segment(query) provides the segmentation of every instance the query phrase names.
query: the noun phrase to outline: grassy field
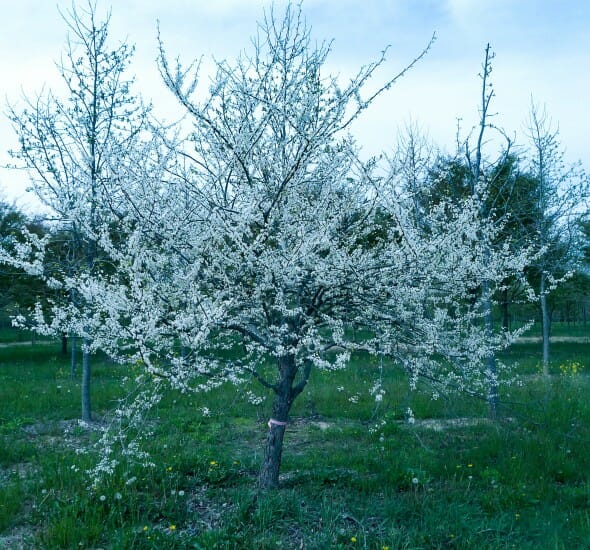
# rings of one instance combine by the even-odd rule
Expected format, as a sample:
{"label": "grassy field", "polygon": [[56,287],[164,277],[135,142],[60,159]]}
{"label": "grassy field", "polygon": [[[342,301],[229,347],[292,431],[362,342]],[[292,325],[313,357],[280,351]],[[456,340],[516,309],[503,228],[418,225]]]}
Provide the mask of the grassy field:
{"label": "grassy field", "polygon": [[[400,549],[461,548],[574,549],[590,547],[590,343],[557,342],[553,347],[552,375],[548,381],[539,376],[539,345],[530,343],[516,345],[504,358],[509,361],[519,360],[525,384],[503,395],[503,421],[488,423],[484,403],[464,397],[431,401],[422,394],[408,391],[403,378],[386,365],[383,370],[384,400],[378,406],[368,392],[378,373],[378,366],[359,356],[347,372],[315,373],[307,389],[295,404],[285,441],[281,489],[264,495],[256,491],[256,479],[270,406],[269,398],[256,406],[248,402],[246,390],[224,387],[207,396],[168,394],[159,407],[159,419],[149,445],[156,468],[126,472],[93,491],[84,472],[94,463],[92,457],[75,453],[96,438],[96,433],[78,424],[80,381],[70,379],[68,359],[59,355],[59,344],[0,347],[0,548],[245,548],[339,548]],[[124,368],[98,360],[93,373],[93,400],[98,419],[105,418],[116,405]],[[409,406],[414,412],[416,423],[408,424],[405,413]],[[204,405],[212,411],[205,417]]]}

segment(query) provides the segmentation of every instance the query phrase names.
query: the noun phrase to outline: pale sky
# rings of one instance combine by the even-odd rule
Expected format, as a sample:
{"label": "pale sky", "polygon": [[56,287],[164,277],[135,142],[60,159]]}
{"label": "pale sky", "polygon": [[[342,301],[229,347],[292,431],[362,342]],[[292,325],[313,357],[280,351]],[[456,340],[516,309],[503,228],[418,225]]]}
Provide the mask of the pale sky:
{"label": "pale sky", "polygon": [[[523,130],[532,97],[545,107],[555,123],[559,124],[561,140],[570,162],[580,159],[590,170],[590,148],[587,135],[590,128],[590,0],[303,0],[303,11],[317,41],[334,39],[328,70],[346,76],[377,57],[383,48],[391,44],[387,62],[380,74],[383,79],[398,72],[421,51],[434,31],[439,37],[427,57],[384,96],[380,98],[352,130],[367,156],[394,148],[399,129],[411,119],[427,131],[434,142],[452,151],[458,117],[466,131],[476,122],[480,83],[478,78],[485,46],[489,42],[496,53],[492,78],[496,95],[492,110],[499,113],[495,121],[524,144]],[[249,44],[268,1],[255,0],[98,0],[99,12],[112,6],[111,35],[114,45],[123,39],[137,46],[131,73],[136,74],[139,93],[154,102],[155,112],[170,119],[176,115],[175,105],[159,81],[155,60],[157,55],[156,26],[158,19],[168,54],[188,62],[200,56],[232,59]],[[10,162],[6,152],[17,143],[4,111],[5,100],[18,104],[23,91],[32,97],[43,88],[57,87],[58,78],[54,63],[65,45],[66,31],[56,6],[65,11],[72,3],[68,0],[0,0],[0,91],[3,107],[0,117],[0,165]],[[22,175],[1,168],[0,173],[0,196],[33,210],[35,202],[24,192],[28,182]],[[285,0],[276,0],[275,5],[279,11]]]}

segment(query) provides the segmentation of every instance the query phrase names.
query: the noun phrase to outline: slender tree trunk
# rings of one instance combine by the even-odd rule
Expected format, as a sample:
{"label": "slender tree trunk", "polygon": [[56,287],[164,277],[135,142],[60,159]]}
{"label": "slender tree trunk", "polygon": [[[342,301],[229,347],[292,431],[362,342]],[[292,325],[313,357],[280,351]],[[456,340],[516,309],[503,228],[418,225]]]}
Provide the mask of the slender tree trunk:
{"label": "slender tree trunk", "polygon": [[62,355],[67,356],[68,352],[68,339],[66,333],[62,334],[61,343],[61,351]]}
{"label": "slender tree trunk", "polygon": [[[488,379],[488,399],[487,397],[490,418],[494,420],[498,417],[498,384],[496,376],[497,372],[495,352],[491,351],[486,358],[486,368]],[[487,339],[491,341],[493,337],[493,324],[492,301],[490,294],[489,281],[484,281],[482,290],[484,297],[484,305],[485,311],[484,324]]]}
{"label": "slender tree trunk", "polygon": [[91,373],[90,354],[88,348],[90,343],[88,339],[84,339],[83,345],[82,376],[82,387],[81,391],[82,405],[82,420],[86,422],[91,422],[92,418],[91,413],[91,404],[90,387]]}
{"label": "slender tree trunk", "polygon": [[75,335],[71,335],[70,340],[71,338],[70,365],[70,374],[71,378],[75,378],[77,370],[77,338]]}
{"label": "slender tree trunk", "polygon": [[284,436],[288,419],[288,415],[294,399],[301,390],[294,392],[293,383],[297,369],[294,356],[290,355],[279,358],[280,381],[275,390],[275,397],[273,405],[273,415],[269,422],[269,429],[266,441],[263,461],[259,477],[259,487],[264,490],[276,488],[278,484]]}
{"label": "slender tree trunk", "polygon": [[508,298],[510,297],[508,295],[509,293],[507,288],[502,291],[502,324],[504,331],[508,331],[510,327],[509,310],[509,302]]}
{"label": "slender tree trunk", "polygon": [[542,338],[543,360],[543,374],[547,377],[549,374],[550,352],[549,344],[550,326],[550,319],[549,310],[547,305],[546,288],[546,281],[545,274],[541,273],[540,292],[541,319],[542,323]]}

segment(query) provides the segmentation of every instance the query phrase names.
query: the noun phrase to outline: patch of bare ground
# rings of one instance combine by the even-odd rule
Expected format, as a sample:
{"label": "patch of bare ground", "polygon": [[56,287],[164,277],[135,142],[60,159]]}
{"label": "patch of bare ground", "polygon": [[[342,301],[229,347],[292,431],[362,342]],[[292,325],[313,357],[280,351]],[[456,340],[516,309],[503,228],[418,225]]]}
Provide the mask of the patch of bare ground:
{"label": "patch of bare ground", "polygon": [[25,435],[36,447],[43,448],[49,448],[47,447],[66,449],[76,451],[87,448],[96,437],[97,432],[99,432],[106,423],[100,421],[89,423],[77,419],[67,420],[38,422],[20,427]]}
{"label": "patch of bare ground", "polygon": [[483,425],[494,425],[494,421],[490,419],[481,417],[462,417],[464,418],[426,419],[416,419],[413,423],[403,422],[404,425],[427,429],[439,432],[445,431],[451,429],[458,429],[467,427],[471,427]]}
{"label": "patch of bare ground", "polygon": [[207,494],[208,489],[205,485],[196,489],[194,493],[190,495],[187,501],[187,509],[192,520],[185,530],[187,534],[194,536],[205,531],[210,531],[219,528],[223,522],[223,518],[235,508],[235,504],[230,501],[224,502],[219,502],[209,498]]}
{"label": "patch of bare ground", "polygon": [[[443,431],[449,429],[456,429],[484,425],[493,425],[494,421],[484,417],[459,417],[457,418],[441,418],[417,419],[411,422],[404,420],[397,421],[397,424],[403,427],[413,428],[414,427],[428,429],[436,431]],[[302,435],[307,431],[309,426],[318,429],[322,432],[331,430],[342,431],[344,428],[365,426],[364,422],[347,420],[332,422],[314,419],[315,420],[306,420],[302,419],[291,423],[288,431],[297,435]]]}
{"label": "patch of bare ground", "polygon": [[22,480],[26,479],[33,476],[37,472],[37,468],[33,464],[26,462],[22,462],[20,463],[13,464],[8,468],[0,468],[0,482],[4,482],[14,478],[15,476]]}
{"label": "patch of bare ground", "polygon": [[22,525],[12,529],[4,534],[0,535],[0,550],[30,550],[35,548],[34,541],[33,527],[31,526]]}

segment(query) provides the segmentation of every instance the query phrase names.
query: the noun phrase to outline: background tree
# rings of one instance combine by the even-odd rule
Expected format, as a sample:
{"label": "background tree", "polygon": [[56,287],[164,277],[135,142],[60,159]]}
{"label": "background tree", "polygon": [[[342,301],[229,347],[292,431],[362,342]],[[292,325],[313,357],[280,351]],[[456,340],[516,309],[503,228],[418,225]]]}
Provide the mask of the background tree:
{"label": "background tree", "polygon": [[[3,263],[0,267],[0,311],[3,318],[2,322],[11,327],[11,318],[16,315],[25,313],[39,301],[43,301],[47,295],[47,289],[41,280],[28,274],[21,268],[11,266]],[[17,243],[22,242],[25,232],[30,232],[41,237],[46,231],[45,227],[38,221],[31,218],[21,211],[15,205],[1,201],[0,206],[0,236],[1,248],[9,253],[14,253]]]}
{"label": "background tree", "polygon": [[[82,419],[91,421],[90,382],[91,378],[90,355],[93,348],[89,327],[82,320],[90,305],[74,288],[68,288],[67,278],[74,272],[92,275],[100,268],[100,229],[116,221],[121,201],[121,194],[117,174],[119,164],[125,162],[142,127],[145,111],[130,92],[131,81],[124,77],[134,49],[123,43],[113,49],[108,44],[109,14],[102,23],[97,20],[96,5],[90,0],[84,8],[72,7],[71,11],[63,16],[69,31],[65,54],[57,65],[66,91],[64,99],[49,90],[34,99],[25,98],[25,110],[10,109],[10,116],[20,142],[20,148],[12,153],[30,173],[33,191],[39,199],[54,215],[54,227],[69,231],[73,263],[64,263],[61,280],[64,291],[71,296],[71,305],[66,316],[58,306],[45,312],[49,315],[48,323],[39,317],[39,330],[56,334],[65,332],[83,338],[82,395]],[[55,273],[45,275],[56,283]]]}
{"label": "background tree", "polygon": [[540,110],[533,104],[531,108],[528,126],[528,132],[532,147],[529,170],[537,185],[535,203],[534,235],[538,245],[544,252],[534,264],[534,274],[537,284],[541,314],[543,357],[543,373],[549,375],[550,353],[549,339],[550,335],[551,318],[547,297],[561,279],[568,278],[575,268],[580,252],[574,245],[578,241],[579,219],[587,211],[588,189],[588,181],[579,164],[566,166],[559,141],[559,132],[553,125],[546,112]]}
{"label": "background tree", "polygon": [[[494,94],[490,80],[494,55],[488,43],[485,51],[481,75],[481,100],[479,106],[479,123],[463,141],[458,132],[458,150],[454,156],[439,155],[429,168],[428,184],[422,186],[417,200],[422,212],[445,204],[457,207],[469,198],[478,204],[478,216],[482,224],[492,224],[498,228],[493,237],[484,231],[479,232],[485,264],[492,255],[492,250],[509,249],[517,256],[527,247],[512,231],[517,223],[524,221],[520,211],[514,216],[514,208],[523,208],[512,199],[521,191],[516,191],[518,180],[514,175],[517,162],[515,157],[511,155],[512,142],[504,132],[493,125],[490,107]],[[508,286],[508,280],[497,286],[483,276],[479,287],[467,299],[473,303],[479,302],[482,308],[484,329],[488,339],[492,340],[495,331],[493,315],[496,292],[504,292]],[[497,416],[498,396],[496,355],[490,347],[486,359],[489,382],[488,399],[491,417]],[[486,149],[490,131],[499,133],[504,145],[497,154],[487,154]]]}

